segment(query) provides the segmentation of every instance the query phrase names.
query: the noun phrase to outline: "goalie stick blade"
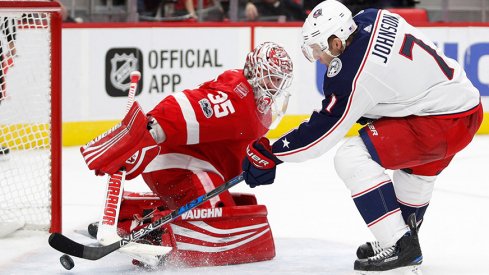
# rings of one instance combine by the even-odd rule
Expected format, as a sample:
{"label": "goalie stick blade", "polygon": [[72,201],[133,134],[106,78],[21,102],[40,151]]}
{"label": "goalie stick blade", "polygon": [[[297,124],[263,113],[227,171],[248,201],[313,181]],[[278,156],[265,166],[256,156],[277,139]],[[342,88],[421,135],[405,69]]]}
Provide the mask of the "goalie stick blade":
{"label": "goalie stick blade", "polygon": [[119,241],[107,246],[97,247],[92,247],[83,245],[76,242],[59,233],[54,233],[50,235],[49,240],[48,241],[51,247],[63,253],[76,257],[91,260],[97,260],[113,252],[121,247]]}

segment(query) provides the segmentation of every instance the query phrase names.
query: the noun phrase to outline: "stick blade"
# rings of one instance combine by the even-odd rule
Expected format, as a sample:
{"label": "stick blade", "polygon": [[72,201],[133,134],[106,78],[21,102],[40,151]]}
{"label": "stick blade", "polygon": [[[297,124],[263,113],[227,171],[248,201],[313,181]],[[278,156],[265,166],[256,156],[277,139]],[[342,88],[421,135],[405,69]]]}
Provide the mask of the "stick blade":
{"label": "stick blade", "polygon": [[91,260],[97,260],[107,255],[120,248],[121,246],[119,242],[115,242],[110,245],[106,246],[98,247],[92,247],[83,245],[76,242],[59,233],[52,233],[49,238],[49,242],[50,246],[59,251],[66,254],[76,257]]}
{"label": "stick blade", "polygon": [[84,246],[80,244],[75,242],[61,234],[57,233],[52,233],[49,238],[48,242],[51,247],[63,253],[71,255],[76,257],[83,258],[83,256]]}

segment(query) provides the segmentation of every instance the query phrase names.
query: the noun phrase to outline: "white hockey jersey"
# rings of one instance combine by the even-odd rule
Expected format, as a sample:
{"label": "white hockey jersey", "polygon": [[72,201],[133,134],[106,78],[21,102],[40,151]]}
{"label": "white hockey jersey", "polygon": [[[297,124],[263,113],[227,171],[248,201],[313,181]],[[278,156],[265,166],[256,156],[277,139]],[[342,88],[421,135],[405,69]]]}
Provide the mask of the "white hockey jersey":
{"label": "white hockey jersey", "polygon": [[297,162],[320,156],[340,141],[357,120],[363,117],[377,119],[383,117],[430,116],[446,116],[453,117],[462,116],[480,104],[480,94],[467,77],[461,66],[454,60],[446,57],[441,50],[420,31],[406,22],[402,17],[384,10],[368,9],[356,15],[353,19],[359,27],[351,43],[340,56],[332,60],[325,75],[323,87],[325,98],[322,102],[322,108],[311,115],[310,119],[276,141],[273,145],[273,153],[282,161]]}

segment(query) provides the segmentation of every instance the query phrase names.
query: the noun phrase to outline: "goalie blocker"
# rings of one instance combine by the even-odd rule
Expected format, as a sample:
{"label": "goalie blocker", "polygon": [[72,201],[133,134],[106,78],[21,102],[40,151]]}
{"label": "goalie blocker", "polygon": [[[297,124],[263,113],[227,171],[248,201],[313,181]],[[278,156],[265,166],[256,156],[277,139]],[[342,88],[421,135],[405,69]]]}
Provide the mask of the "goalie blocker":
{"label": "goalie blocker", "polygon": [[[197,208],[184,213],[181,217],[144,238],[144,242],[173,248],[164,258],[164,264],[183,266],[207,266],[237,264],[269,260],[275,256],[275,248],[272,233],[267,218],[267,211],[266,206],[257,204],[255,196],[251,194],[231,194],[236,205],[212,208],[208,207]],[[168,214],[171,210],[153,210],[161,205],[160,199],[154,193],[144,193],[124,192],[118,226],[120,234],[126,234],[162,217]]]}

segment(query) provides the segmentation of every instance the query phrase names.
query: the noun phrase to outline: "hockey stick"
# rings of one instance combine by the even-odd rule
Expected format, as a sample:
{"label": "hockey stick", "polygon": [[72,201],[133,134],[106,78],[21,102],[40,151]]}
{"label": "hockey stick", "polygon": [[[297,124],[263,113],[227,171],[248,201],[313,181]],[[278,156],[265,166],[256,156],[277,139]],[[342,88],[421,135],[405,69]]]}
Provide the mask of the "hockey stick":
{"label": "hockey stick", "polygon": [[[126,171],[122,169],[109,176],[107,181],[105,202],[102,215],[99,224],[99,228],[97,236],[97,240],[101,243],[108,242],[112,243],[115,240],[121,239],[117,233],[118,220],[124,187]],[[128,99],[126,107],[126,114],[130,109],[132,105],[133,105],[138,82],[141,76],[140,71],[133,71],[130,75],[130,85],[128,93]]]}
{"label": "hockey stick", "polygon": [[59,233],[50,234],[49,241],[50,246],[59,251],[69,255],[90,260],[97,260],[139,239],[164,225],[173,221],[186,212],[198,206],[234,186],[243,180],[243,174],[240,174],[222,185],[199,197],[183,206],[178,208],[167,215],[136,231],[118,241],[106,246],[96,247],[92,247],[81,244],[74,241]]}

